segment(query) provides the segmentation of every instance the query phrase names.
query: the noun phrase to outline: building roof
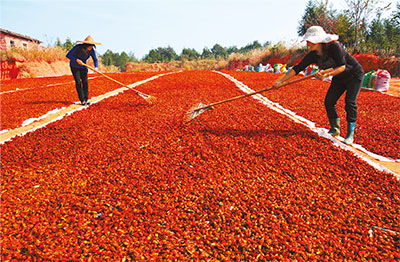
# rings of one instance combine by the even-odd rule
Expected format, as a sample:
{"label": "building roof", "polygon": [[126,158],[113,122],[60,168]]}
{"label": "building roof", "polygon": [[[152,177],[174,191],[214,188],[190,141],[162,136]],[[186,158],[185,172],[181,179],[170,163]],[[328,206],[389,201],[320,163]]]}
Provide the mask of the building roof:
{"label": "building roof", "polygon": [[43,42],[39,40],[25,35],[20,34],[7,30],[0,28],[0,32],[6,34],[16,37],[27,40],[35,42],[41,43]]}

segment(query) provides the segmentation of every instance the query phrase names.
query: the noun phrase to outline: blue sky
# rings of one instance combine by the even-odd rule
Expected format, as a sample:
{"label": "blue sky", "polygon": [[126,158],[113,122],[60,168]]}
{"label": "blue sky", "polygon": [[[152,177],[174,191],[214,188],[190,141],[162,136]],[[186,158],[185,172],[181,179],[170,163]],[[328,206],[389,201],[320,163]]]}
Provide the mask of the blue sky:
{"label": "blue sky", "polygon": [[[274,43],[282,41],[290,46],[298,42],[297,29],[298,24],[304,12],[308,0],[152,0],[1,0],[1,16],[0,27],[7,30],[33,37],[42,41],[44,46],[53,45],[59,38],[63,43],[68,37],[73,41],[82,40],[89,35],[102,44],[97,47],[97,52],[102,54],[106,51],[133,53],[136,58],[142,58],[152,49],[171,46],[179,55],[183,48],[195,48],[200,54],[204,47],[211,48],[217,43],[225,47],[233,46],[242,47],[256,40],[263,44],[267,41]],[[340,10],[347,9],[344,0],[331,0],[333,8]]]}

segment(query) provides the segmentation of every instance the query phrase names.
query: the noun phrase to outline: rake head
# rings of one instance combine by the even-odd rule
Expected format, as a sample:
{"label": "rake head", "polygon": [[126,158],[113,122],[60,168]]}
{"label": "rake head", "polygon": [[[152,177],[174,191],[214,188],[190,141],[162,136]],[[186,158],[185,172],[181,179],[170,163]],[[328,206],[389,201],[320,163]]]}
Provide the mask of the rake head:
{"label": "rake head", "polygon": [[187,122],[188,122],[196,117],[202,113],[207,110],[212,109],[212,106],[208,106],[200,102],[200,103],[194,106],[190,109],[189,109],[184,117],[184,121]]}
{"label": "rake head", "polygon": [[156,100],[156,98],[155,97],[144,93],[138,92],[137,93],[138,95],[144,99],[150,104],[154,104]]}

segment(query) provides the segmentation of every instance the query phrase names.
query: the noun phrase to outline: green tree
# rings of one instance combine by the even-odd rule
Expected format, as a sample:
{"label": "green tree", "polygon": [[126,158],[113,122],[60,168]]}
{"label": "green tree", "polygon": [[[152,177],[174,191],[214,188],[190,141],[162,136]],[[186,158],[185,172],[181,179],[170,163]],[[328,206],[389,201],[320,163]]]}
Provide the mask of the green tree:
{"label": "green tree", "polygon": [[218,44],[216,44],[212,47],[211,51],[215,58],[227,58],[228,55],[226,50],[220,45]]}
{"label": "green tree", "polygon": [[335,33],[340,36],[339,37],[340,42],[344,45],[344,46],[349,48],[353,46],[354,40],[354,26],[349,19],[348,16],[342,13],[337,16],[336,32]]}
{"label": "green tree", "polygon": [[356,51],[358,46],[361,41],[363,35],[362,34],[365,30],[369,21],[368,20],[369,17],[375,17],[375,15],[383,11],[388,9],[390,6],[390,2],[387,6],[383,6],[380,0],[345,0],[346,4],[347,4],[348,8],[345,12],[350,18],[354,26],[354,44],[353,42],[354,51]]}
{"label": "green tree", "polygon": [[256,40],[251,43],[241,48],[240,49],[240,53],[246,53],[252,50],[262,48],[263,46]]}
{"label": "green tree", "polygon": [[102,59],[102,63],[107,66],[112,65],[113,63],[112,52],[111,50],[107,50],[101,57]]}
{"label": "green tree", "polygon": [[377,15],[371,22],[368,26],[365,35],[365,45],[360,45],[359,49],[364,52],[371,51],[384,55],[388,55],[399,54],[400,48],[400,41],[399,14],[400,5],[398,3],[397,7],[397,11],[393,12],[391,17],[383,19],[381,13],[377,13]]}
{"label": "green tree", "polygon": [[298,25],[297,32],[299,36],[303,36],[306,32],[309,27],[316,25],[322,26],[327,32],[331,33],[335,32],[336,28],[337,21],[335,17],[335,10],[328,8],[329,4],[328,0],[320,0],[322,1],[314,0],[309,0],[306,6],[305,11]]}
{"label": "green tree", "polygon": [[399,30],[400,30],[400,2],[398,2],[396,7],[398,8],[392,13],[392,17],[391,19],[395,27]]}
{"label": "green tree", "polygon": [[386,40],[384,48],[387,55],[400,55],[400,3],[398,3],[397,6],[397,10],[395,10],[389,18],[383,20],[382,25],[383,23],[383,28],[385,36],[385,40]]}
{"label": "green tree", "polygon": [[69,39],[68,37],[64,43],[61,43],[61,41],[58,37],[57,42],[55,45],[63,48],[66,50],[69,50],[73,48],[76,43],[71,41],[70,37]]}
{"label": "green tree", "polygon": [[395,27],[395,22],[391,19],[385,19],[383,24],[386,36],[387,42],[385,48],[386,46],[387,54],[390,55],[395,54],[400,55],[400,29]]}
{"label": "green tree", "polygon": [[165,48],[159,47],[160,48],[150,50],[149,54],[146,55],[143,60],[146,62],[150,63],[163,62],[169,62],[173,60],[177,60],[179,57],[176,53],[173,48],[169,46],[170,47]]}
{"label": "green tree", "polygon": [[113,65],[119,68],[123,73],[126,69],[126,64],[129,62],[133,62],[137,61],[137,60],[132,52],[129,53],[129,55],[125,52],[120,53],[122,54],[112,52],[111,50],[107,50],[104,54],[100,56],[101,58],[102,63],[107,66]]}
{"label": "green tree", "polygon": [[117,59],[116,66],[117,66],[122,70],[120,71],[125,72],[126,66],[127,63],[130,59],[127,53],[126,52],[122,52]]}
{"label": "green tree", "polygon": [[201,56],[202,59],[213,59],[214,57],[213,53],[211,52],[209,48],[206,47],[204,48],[203,49]]}
{"label": "green tree", "polygon": [[182,51],[180,58],[182,60],[190,60],[188,61],[197,60],[200,56],[200,55],[195,49],[191,48],[184,48]]}
{"label": "green tree", "polygon": [[376,18],[372,20],[366,35],[366,46],[373,50],[382,49],[384,48],[387,42],[387,39],[385,31],[385,27],[382,20],[381,19],[381,14],[378,14]]}
{"label": "green tree", "polygon": [[233,46],[226,48],[227,55],[229,55],[233,53],[239,53],[240,51],[241,50],[236,47],[238,46]]}
{"label": "green tree", "polygon": [[161,59],[161,55],[154,49],[150,50],[149,53],[142,59],[146,62],[151,63],[159,62]]}
{"label": "green tree", "polygon": [[396,7],[398,8],[393,12],[391,17],[388,21],[388,25],[386,27],[386,31],[388,35],[389,42],[393,44],[393,46],[395,54],[400,55],[400,2],[398,2]]}

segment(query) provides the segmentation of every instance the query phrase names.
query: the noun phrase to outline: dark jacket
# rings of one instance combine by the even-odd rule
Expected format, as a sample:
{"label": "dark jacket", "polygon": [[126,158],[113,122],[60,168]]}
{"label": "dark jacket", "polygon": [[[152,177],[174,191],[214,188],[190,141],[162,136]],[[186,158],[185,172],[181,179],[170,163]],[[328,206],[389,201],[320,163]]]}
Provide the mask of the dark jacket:
{"label": "dark jacket", "polygon": [[87,59],[91,56],[93,60],[94,64],[94,65],[97,69],[98,65],[98,62],[96,54],[94,50],[94,48],[88,52],[86,54],[83,47],[85,45],[81,44],[78,44],[73,47],[66,55],[66,57],[70,59],[70,66],[76,68],[80,68],[82,69],[87,67],[79,65],[76,61],[76,59],[80,59],[82,62],[86,63]]}
{"label": "dark jacket", "polygon": [[353,77],[357,79],[362,80],[364,76],[363,68],[362,67],[355,58],[351,56],[348,52],[344,50],[340,43],[335,41],[326,45],[324,57],[320,57],[317,53],[317,51],[312,51],[307,54],[301,61],[298,65],[294,66],[293,69],[297,74],[305,69],[308,65],[312,64],[316,64],[321,69],[335,68],[340,66],[345,65],[345,71],[333,77],[338,81],[346,81]]}

